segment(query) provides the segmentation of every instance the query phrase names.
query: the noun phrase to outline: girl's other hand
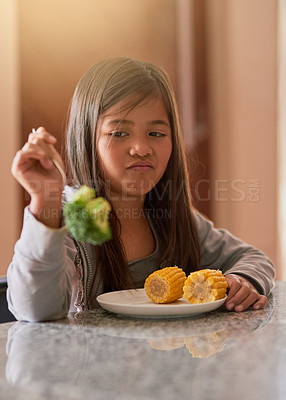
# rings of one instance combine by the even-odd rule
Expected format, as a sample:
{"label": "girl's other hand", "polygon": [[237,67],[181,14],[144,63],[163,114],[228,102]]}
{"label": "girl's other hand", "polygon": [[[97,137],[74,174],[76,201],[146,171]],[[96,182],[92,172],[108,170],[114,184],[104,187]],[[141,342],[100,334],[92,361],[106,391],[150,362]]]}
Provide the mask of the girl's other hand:
{"label": "girl's other hand", "polygon": [[266,305],[267,299],[264,295],[260,295],[256,289],[247,279],[242,276],[234,274],[229,274],[225,276],[225,278],[228,284],[229,291],[228,292],[228,297],[225,305],[228,310],[233,310],[237,312],[240,312],[245,310],[251,306],[256,310],[262,308]]}

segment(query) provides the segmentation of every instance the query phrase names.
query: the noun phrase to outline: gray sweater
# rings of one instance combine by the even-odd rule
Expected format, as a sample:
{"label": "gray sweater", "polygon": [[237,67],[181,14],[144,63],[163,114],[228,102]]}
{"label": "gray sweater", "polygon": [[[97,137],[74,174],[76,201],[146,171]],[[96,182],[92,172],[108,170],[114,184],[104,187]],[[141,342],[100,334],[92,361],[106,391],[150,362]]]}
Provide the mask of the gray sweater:
{"label": "gray sweater", "polygon": [[[93,277],[95,264],[94,253],[91,246],[87,243],[83,244],[75,241],[68,235],[65,227],[58,229],[51,229],[36,220],[27,207],[24,213],[24,221],[20,239],[16,243],[13,259],[8,269],[7,276],[8,283],[7,298],[10,310],[18,320],[35,321],[52,320],[63,318],[70,312],[97,307],[96,296],[103,292],[100,276],[96,275],[98,280],[94,285],[97,289],[96,293],[92,293],[94,300],[92,304],[88,304],[87,297]],[[195,211],[195,220],[201,247],[201,265],[196,269],[211,268],[220,269],[224,275],[234,273],[246,277],[257,289],[261,294],[268,295],[274,285],[274,268],[271,262],[262,252],[238,239],[225,230],[214,228],[213,224],[199,213]],[[136,287],[143,287],[147,276],[159,268],[160,260],[163,249],[152,224],[150,224],[156,241],[156,248],[154,253],[145,258],[132,261],[129,264],[130,271],[134,279]]]}

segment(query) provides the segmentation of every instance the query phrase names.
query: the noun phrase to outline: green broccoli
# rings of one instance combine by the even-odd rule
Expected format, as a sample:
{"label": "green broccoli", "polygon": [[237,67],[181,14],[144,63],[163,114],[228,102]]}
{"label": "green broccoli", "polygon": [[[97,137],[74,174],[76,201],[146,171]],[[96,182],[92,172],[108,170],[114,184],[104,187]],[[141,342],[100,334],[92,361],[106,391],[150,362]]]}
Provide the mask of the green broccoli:
{"label": "green broccoli", "polygon": [[64,205],[63,214],[65,218],[65,223],[67,228],[75,239],[82,242],[88,242],[95,245],[99,245],[108,240],[111,239],[111,231],[108,219],[111,207],[108,201],[101,197],[96,197],[95,190],[86,186],[82,186],[75,194],[71,201]]}

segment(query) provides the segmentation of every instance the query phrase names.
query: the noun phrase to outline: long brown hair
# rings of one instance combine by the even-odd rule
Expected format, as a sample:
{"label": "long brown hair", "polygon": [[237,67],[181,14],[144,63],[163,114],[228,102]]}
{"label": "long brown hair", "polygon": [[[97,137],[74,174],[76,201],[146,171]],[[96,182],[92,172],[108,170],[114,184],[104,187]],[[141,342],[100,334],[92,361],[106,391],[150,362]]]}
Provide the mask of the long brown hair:
{"label": "long brown hair", "polygon": [[[120,57],[102,61],[89,69],[83,76],[77,86],[72,100],[67,130],[66,143],[67,160],[72,182],[79,185],[87,185],[94,188],[99,196],[105,196],[105,183],[98,162],[96,143],[96,129],[99,116],[121,100],[132,99],[131,109],[151,95],[160,93],[165,101],[172,132],[172,153],[166,170],[163,176],[156,186],[147,194],[145,202],[145,210],[153,210],[150,214],[158,235],[166,251],[162,256],[161,263],[167,265],[179,265],[188,273],[195,269],[199,265],[200,251],[198,236],[193,219],[191,198],[185,153],[175,97],[167,75],[162,69],[150,63],[138,61],[125,57]],[[110,221],[114,238],[100,246],[95,246],[96,258],[96,270],[99,269],[105,291],[119,290],[130,287],[130,277],[127,259],[120,238],[120,221],[112,211]],[[158,209],[166,212],[158,213]]]}

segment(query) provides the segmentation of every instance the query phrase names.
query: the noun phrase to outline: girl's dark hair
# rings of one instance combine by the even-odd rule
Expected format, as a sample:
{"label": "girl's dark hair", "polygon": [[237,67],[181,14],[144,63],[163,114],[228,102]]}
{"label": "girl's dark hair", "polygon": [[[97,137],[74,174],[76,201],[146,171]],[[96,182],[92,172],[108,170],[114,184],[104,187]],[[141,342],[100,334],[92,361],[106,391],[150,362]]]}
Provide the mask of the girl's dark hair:
{"label": "girl's dark hair", "polygon": [[[83,75],[76,88],[71,105],[67,130],[66,145],[68,169],[71,181],[75,184],[93,187],[99,196],[106,196],[104,177],[101,172],[98,160],[96,141],[96,129],[99,116],[111,107],[121,101],[130,99],[130,110],[151,95],[161,95],[166,105],[172,132],[172,153],[166,170],[163,176],[156,186],[147,194],[145,202],[145,210],[153,210],[150,214],[158,236],[162,242],[162,246],[165,250],[161,260],[161,266],[177,265],[183,268],[186,273],[196,270],[200,260],[200,249],[197,231],[194,223],[188,174],[183,141],[175,98],[169,79],[164,71],[151,63],[142,62],[125,57],[119,57],[102,61],[92,67]],[[96,272],[100,271],[100,275],[103,282],[104,291],[110,291],[124,289],[132,287],[132,282],[125,253],[120,238],[120,222],[112,210],[110,221],[113,233],[113,239],[100,246],[95,246],[96,258]]]}

